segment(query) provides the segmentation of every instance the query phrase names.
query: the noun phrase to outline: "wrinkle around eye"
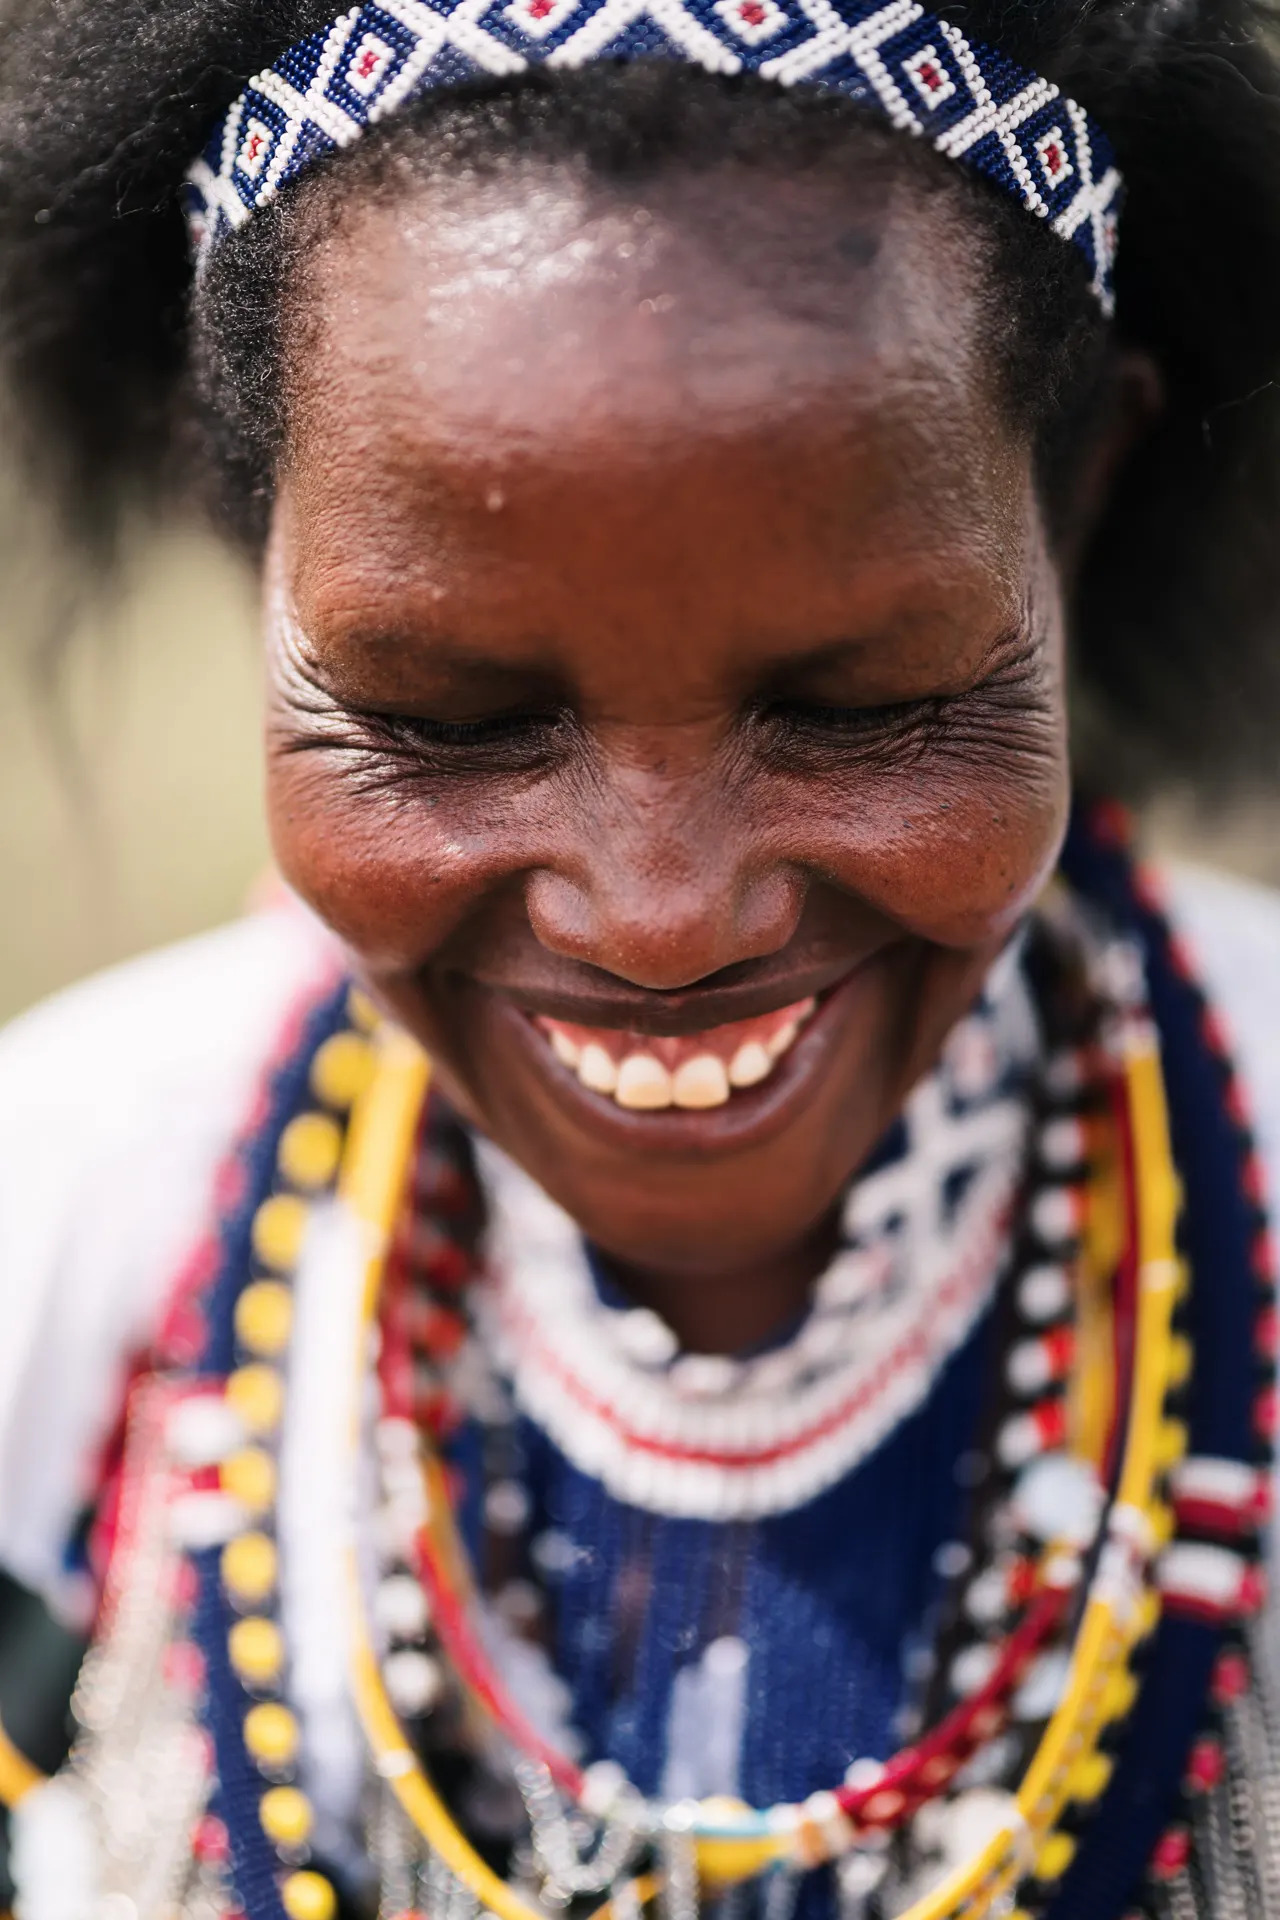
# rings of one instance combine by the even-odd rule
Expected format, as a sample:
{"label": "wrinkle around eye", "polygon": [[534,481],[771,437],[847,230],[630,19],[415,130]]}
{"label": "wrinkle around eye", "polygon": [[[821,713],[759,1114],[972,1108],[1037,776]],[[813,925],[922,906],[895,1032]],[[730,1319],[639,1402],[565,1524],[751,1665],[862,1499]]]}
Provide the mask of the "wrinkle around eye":
{"label": "wrinkle around eye", "polygon": [[1036,636],[1023,630],[996,643],[988,657],[997,663],[972,686],[961,691],[863,707],[784,699],[772,702],[758,717],[771,732],[770,757],[821,773],[858,767],[900,773],[930,758],[972,758],[989,755],[1047,757],[1054,753],[1053,705]]}
{"label": "wrinkle around eye", "polygon": [[766,756],[781,769],[818,776],[859,767],[869,772],[891,766],[897,770],[916,764],[928,751],[930,730],[936,725],[936,702],[921,701],[877,709],[850,709],[780,703],[760,718],[767,738]]}
{"label": "wrinkle around eye", "polygon": [[336,707],[320,694],[300,700],[295,693],[276,725],[278,751],[287,755],[317,754],[338,756],[348,762],[344,775],[349,791],[356,794],[398,792],[408,797],[423,784],[444,780],[537,777],[563,755],[566,730],[565,715],[494,716],[491,720],[455,723],[391,714],[363,714]]}

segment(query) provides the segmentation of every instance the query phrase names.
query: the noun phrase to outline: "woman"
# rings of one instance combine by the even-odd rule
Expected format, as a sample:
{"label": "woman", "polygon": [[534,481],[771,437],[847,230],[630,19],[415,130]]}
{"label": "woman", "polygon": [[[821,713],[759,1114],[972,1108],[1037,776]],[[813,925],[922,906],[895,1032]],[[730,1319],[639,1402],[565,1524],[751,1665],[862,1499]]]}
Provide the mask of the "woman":
{"label": "woman", "polygon": [[[383,0],[335,18],[317,3],[33,5],[0,40],[0,301],[17,420],[72,526],[102,555],[122,509],[198,483],[262,566],[269,677],[268,806],[295,905],[86,986],[19,1023],[3,1041],[5,1331],[0,1549],[9,1576],[2,1763],[17,1914],[53,1916],[616,1913],[814,1915],[1265,1915],[1280,1911],[1280,1733],[1260,1556],[1269,1488],[1273,1271],[1259,1165],[1224,1032],[1237,1029],[1266,1147],[1280,1149],[1273,902],[1225,881],[1182,882],[1164,907],[1111,806],[1069,806],[1068,664],[1087,720],[1077,765],[1248,771],[1271,750],[1280,92],[1261,17],[1237,4],[874,6],[859,0]],[[1182,933],[1207,954],[1207,1002]]]}

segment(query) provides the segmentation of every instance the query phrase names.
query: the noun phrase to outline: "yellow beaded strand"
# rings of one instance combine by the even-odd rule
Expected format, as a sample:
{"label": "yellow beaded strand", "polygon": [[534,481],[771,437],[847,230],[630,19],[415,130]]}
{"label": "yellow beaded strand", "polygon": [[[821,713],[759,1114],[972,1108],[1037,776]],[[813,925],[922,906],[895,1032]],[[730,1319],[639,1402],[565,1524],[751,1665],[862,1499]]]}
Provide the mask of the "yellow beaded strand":
{"label": "yellow beaded strand", "polygon": [[46,1777],[13,1743],[4,1728],[0,1724],[0,1804],[7,1808],[15,1808],[26,1795],[43,1783]]}
{"label": "yellow beaded strand", "polygon": [[[287,1650],[279,1627],[267,1612],[277,1587],[278,1557],[275,1541],[261,1528],[276,1499],[277,1468],[269,1445],[280,1427],[286,1392],[280,1366],[291,1339],[293,1318],[291,1278],[303,1248],[313,1200],[332,1187],[344,1158],[344,1116],[374,1080],[379,1052],[395,1052],[399,1037],[377,1033],[367,1001],[353,993],[348,1008],[356,1031],[339,1032],[321,1045],[311,1063],[310,1086],[318,1106],[294,1116],[282,1133],[277,1155],[278,1189],[259,1206],[251,1225],[251,1246],[259,1273],[240,1295],[235,1312],[235,1336],[248,1359],[227,1378],[224,1398],[250,1439],[220,1464],[220,1487],[244,1509],[251,1525],[226,1543],[219,1562],[224,1591],[241,1616],[229,1630],[228,1653],[234,1671],[249,1694],[270,1695],[280,1688]],[[285,1859],[304,1860],[314,1818],[309,1798],[288,1780],[299,1751],[299,1730],[293,1713],[278,1699],[261,1698],[247,1709],[242,1729],[246,1750],[266,1781],[257,1812],[264,1832]],[[335,1920],[337,1895],[325,1876],[301,1864],[283,1878],[280,1895],[289,1920]],[[350,1140],[355,1123],[348,1126],[347,1162],[357,1164]]]}
{"label": "yellow beaded strand", "polygon": [[1044,1860],[1044,1849],[1067,1802],[1081,1761],[1093,1751],[1106,1724],[1130,1710],[1138,1688],[1126,1660],[1143,1625],[1114,1557],[1121,1549],[1115,1526],[1116,1511],[1154,1546],[1153,1510],[1159,1498],[1158,1436],[1173,1363],[1172,1313],[1180,1284],[1175,1237],[1179,1200],[1156,1037],[1149,1023],[1131,1023],[1122,1038],[1124,1082],[1137,1172],[1138,1297],[1135,1336],[1135,1365],[1124,1453],[1112,1522],[1112,1541],[1105,1547],[1073,1651],[1067,1684],[1015,1799],[1018,1821],[995,1836],[977,1859],[956,1870],[900,1920],[950,1920],[956,1915],[983,1916],[1022,1879],[1029,1860],[1038,1871],[1056,1863]]}

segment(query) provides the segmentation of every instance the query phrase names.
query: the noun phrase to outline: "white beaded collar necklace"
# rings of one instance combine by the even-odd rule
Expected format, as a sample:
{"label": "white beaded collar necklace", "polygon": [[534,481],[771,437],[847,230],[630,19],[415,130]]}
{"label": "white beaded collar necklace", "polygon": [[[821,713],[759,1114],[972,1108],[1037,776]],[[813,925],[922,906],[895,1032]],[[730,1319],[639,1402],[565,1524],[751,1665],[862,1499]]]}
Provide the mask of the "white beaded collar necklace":
{"label": "white beaded collar necklace", "polygon": [[1021,1086],[1037,1048],[1034,1019],[1020,970],[1011,954],[994,971],[981,1007],[956,1028],[940,1063],[905,1103],[903,1152],[852,1186],[844,1204],[841,1247],[815,1286],[811,1311],[786,1341],[750,1358],[681,1354],[671,1331],[647,1309],[619,1310],[602,1300],[579,1231],[571,1219],[497,1149],[478,1142],[480,1170],[490,1209],[485,1279],[475,1298],[491,1350],[522,1408],[576,1467],[600,1480],[615,1497],[646,1510],[716,1520],[761,1518],[804,1504],[852,1470],[918,1407],[991,1300],[1008,1256],[1012,1217],[1023,1176],[1028,1118]]}

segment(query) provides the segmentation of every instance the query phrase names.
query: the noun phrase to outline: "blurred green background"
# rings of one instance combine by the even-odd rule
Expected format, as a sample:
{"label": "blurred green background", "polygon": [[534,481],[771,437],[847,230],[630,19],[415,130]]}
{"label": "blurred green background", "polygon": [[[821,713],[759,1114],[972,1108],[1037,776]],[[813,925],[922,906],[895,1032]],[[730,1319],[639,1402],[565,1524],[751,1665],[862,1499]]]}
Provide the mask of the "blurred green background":
{"label": "blurred green background", "polygon": [[[216,923],[238,912],[269,863],[260,805],[256,609],[253,582],[207,535],[173,529],[138,546],[110,603],[99,598],[68,621],[64,609],[72,590],[63,561],[20,527],[16,503],[0,504],[0,893],[0,1019],[93,968]],[[1204,858],[1280,883],[1280,806],[1261,803],[1209,824],[1195,819],[1186,800],[1174,793],[1157,806],[1148,824],[1155,847]],[[54,628],[64,631],[57,646],[45,637]]]}
{"label": "blurred green background", "polygon": [[110,602],[99,597],[67,622],[58,559],[14,536],[0,576],[0,781],[0,1019],[64,983],[127,954],[217,923],[238,911],[267,861],[258,769],[258,664],[253,583],[208,537],[180,529],[149,541],[132,556]]}

